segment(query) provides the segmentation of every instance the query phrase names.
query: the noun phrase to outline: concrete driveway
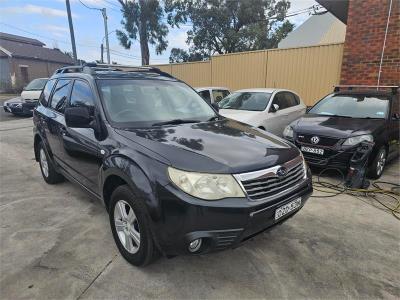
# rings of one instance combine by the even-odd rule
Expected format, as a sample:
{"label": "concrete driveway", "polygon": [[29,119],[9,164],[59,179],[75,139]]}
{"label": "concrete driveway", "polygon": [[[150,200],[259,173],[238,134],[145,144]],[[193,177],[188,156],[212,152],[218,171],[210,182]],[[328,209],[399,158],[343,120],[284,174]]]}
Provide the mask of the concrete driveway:
{"label": "concrete driveway", "polygon": [[[213,298],[263,298],[308,299],[377,298],[400,299],[400,222],[389,214],[364,201],[345,195],[332,198],[311,198],[303,210],[288,222],[256,237],[236,249],[209,255],[190,257],[162,258],[144,269],[131,266],[120,256],[112,238],[106,212],[102,205],[91,199],[76,186],[68,182],[53,186],[47,184],[43,181],[32,150],[32,119],[20,119],[0,123],[1,178],[0,207],[0,294],[2,299],[85,299],[160,298],[164,299]],[[382,180],[399,181],[399,160],[388,167]]]}

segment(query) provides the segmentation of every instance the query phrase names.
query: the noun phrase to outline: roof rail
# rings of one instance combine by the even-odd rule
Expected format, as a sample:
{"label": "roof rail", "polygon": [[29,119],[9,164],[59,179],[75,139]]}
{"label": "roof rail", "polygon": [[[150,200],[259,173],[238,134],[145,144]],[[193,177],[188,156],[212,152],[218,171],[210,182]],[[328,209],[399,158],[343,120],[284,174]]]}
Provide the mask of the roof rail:
{"label": "roof rail", "polygon": [[393,94],[397,94],[397,91],[400,87],[400,86],[394,86],[396,85],[391,86],[387,86],[369,85],[335,85],[334,87],[334,91],[337,92],[341,90],[342,89],[346,89],[350,90],[357,89],[373,88],[377,90],[382,89],[391,89]]}
{"label": "roof rail", "polygon": [[173,76],[168,73],[164,72],[157,68],[149,66],[134,66],[130,65],[108,64],[87,63],[77,66],[69,66],[61,68],[56,70],[54,74],[69,73],[80,73],[95,74],[100,71],[110,71],[133,72],[137,72],[144,71],[156,73],[160,75],[173,78]]}

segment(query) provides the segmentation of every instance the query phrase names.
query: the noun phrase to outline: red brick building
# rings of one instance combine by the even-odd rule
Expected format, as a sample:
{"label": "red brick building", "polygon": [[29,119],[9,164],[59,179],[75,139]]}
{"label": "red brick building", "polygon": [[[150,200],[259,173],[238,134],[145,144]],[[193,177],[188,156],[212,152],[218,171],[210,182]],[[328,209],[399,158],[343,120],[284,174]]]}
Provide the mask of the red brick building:
{"label": "red brick building", "polygon": [[347,25],[341,73],[341,84],[368,85],[378,85],[378,80],[380,85],[400,85],[400,0],[317,0],[317,1],[338,18]]}

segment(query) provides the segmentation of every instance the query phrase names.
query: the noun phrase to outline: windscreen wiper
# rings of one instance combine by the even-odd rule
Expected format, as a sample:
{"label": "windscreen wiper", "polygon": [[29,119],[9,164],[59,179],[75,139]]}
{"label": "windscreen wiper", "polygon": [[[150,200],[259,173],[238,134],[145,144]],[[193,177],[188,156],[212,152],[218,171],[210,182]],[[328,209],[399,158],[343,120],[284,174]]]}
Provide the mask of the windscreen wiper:
{"label": "windscreen wiper", "polygon": [[175,119],[171,120],[162,122],[158,122],[151,125],[154,126],[172,125],[175,125],[187,123],[196,123],[200,122],[199,120],[181,119]]}

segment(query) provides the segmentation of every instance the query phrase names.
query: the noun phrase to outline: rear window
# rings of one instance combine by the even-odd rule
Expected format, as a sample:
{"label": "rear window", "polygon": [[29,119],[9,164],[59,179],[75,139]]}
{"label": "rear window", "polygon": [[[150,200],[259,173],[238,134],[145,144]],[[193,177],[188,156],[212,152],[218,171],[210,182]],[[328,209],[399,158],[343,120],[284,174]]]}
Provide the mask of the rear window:
{"label": "rear window", "polygon": [[348,95],[338,95],[332,94],[323,99],[310,109],[309,113],[313,114],[333,116],[337,116],[357,118],[364,118],[385,119],[387,116],[389,105],[389,101],[387,97],[383,96]]}

